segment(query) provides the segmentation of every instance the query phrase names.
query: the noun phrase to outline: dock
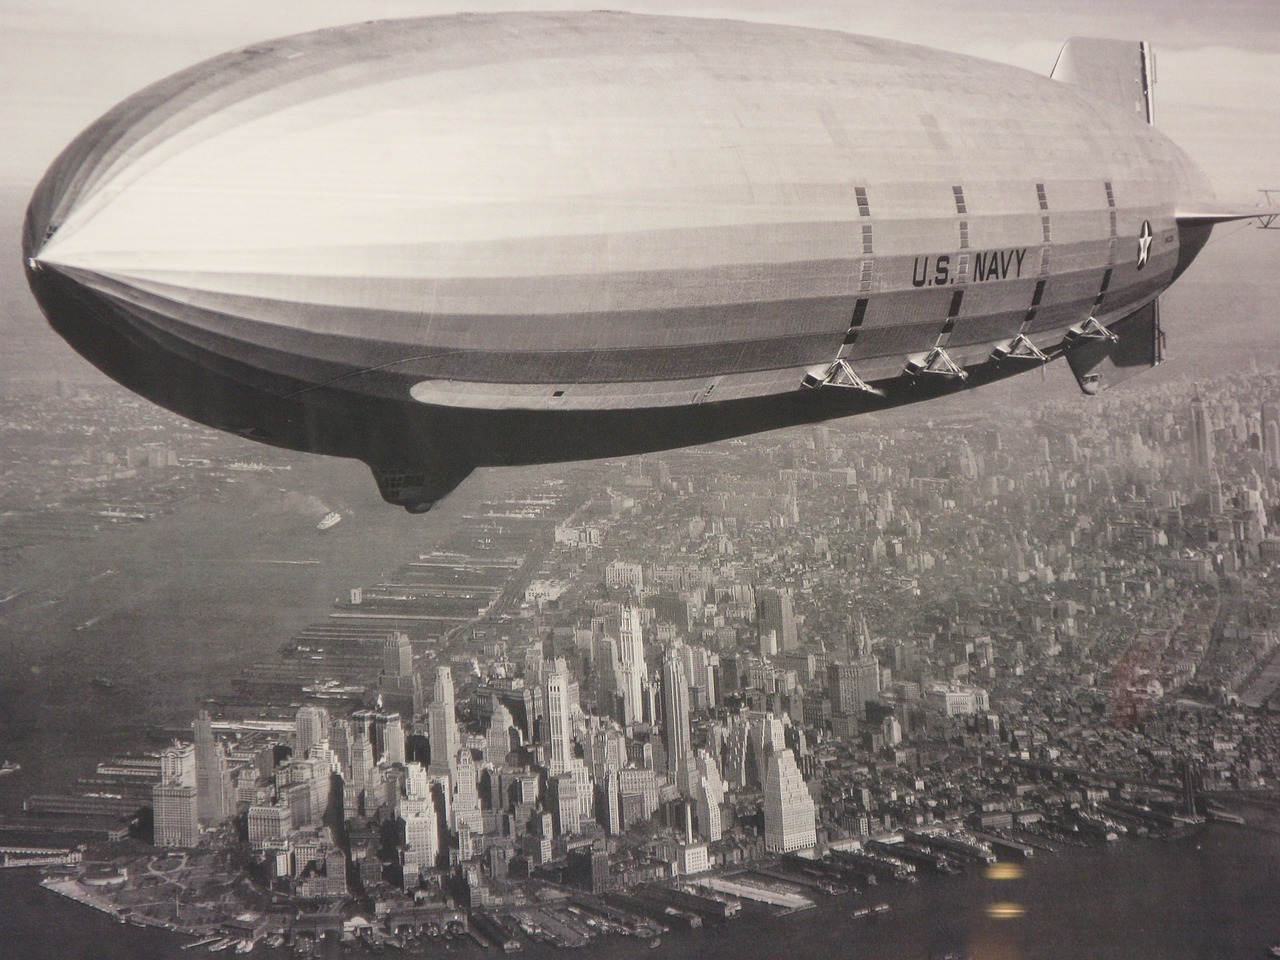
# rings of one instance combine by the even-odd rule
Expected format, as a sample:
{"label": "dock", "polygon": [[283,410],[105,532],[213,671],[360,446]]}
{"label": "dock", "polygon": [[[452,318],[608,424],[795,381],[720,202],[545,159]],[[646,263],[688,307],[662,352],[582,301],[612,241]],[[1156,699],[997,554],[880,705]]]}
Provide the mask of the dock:
{"label": "dock", "polygon": [[982,833],[975,833],[976,837],[989,845],[1000,859],[1014,859],[1025,860],[1033,858],[1035,854],[1035,847],[1030,844],[992,834]]}
{"label": "dock", "polygon": [[746,873],[757,875],[779,881],[799,888],[823,893],[829,895],[834,892],[847,892],[847,888],[837,890],[832,882],[813,875],[808,875],[797,870],[793,872],[783,868],[760,865],[752,865]]}
{"label": "dock", "polygon": [[759,902],[793,912],[814,907],[815,903],[807,898],[795,893],[790,893],[747,882],[740,879],[730,879],[718,877],[713,877],[697,881],[700,886],[741,899]]}

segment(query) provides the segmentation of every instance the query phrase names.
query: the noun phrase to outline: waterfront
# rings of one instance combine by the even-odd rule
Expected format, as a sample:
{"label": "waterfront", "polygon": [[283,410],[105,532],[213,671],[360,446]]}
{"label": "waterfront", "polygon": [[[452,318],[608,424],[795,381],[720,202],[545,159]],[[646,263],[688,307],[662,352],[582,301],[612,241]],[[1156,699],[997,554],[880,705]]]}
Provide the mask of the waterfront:
{"label": "waterfront", "polygon": [[[925,960],[951,952],[980,960],[1109,960],[1194,960],[1262,957],[1266,947],[1280,939],[1280,873],[1280,835],[1274,814],[1259,828],[1214,824],[1176,841],[1131,841],[1038,858],[1027,864],[1021,880],[988,880],[974,867],[962,877],[926,879],[916,886],[885,885],[868,894],[823,898],[816,909],[781,918],[750,915],[688,933],[667,933],[656,951],[637,941],[612,938],[586,948],[587,957],[657,957],[663,960],[770,960],[778,956],[859,960]],[[187,939],[125,925],[39,888],[36,871],[9,871],[0,875],[0,956],[36,960],[172,960],[202,956],[204,950],[181,951]],[[406,955],[497,955],[464,940]],[[892,912],[876,920],[851,920],[853,908],[873,901],[893,904]],[[987,908],[996,903],[1015,903],[1026,910],[1021,919],[992,919]],[[564,953],[534,945],[523,955],[545,960]],[[258,948],[255,956],[284,956],[286,951]],[[1246,812],[1256,823],[1258,810]]]}
{"label": "waterfront", "polygon": [[[22,771],[0,779],[0,812],[16,812],[27,795],[61,790],[107,757],[143,747],[150,728],[186,724],[199,703],[256,658],[272,655],[293,633],[327,613],[334,598],[437,542],[484,490],[482,479],[437,512],[416,519],[386,508],[372,488],[364,465],[281,455],[290,470],[275,477],[250,475],[144,523],[111,526],[72,540],[51,537],[6,553],[5,587],[20,594],[0,609],[0,759],[20,762]],[[314,528],[330,504],[345,511],[346,521],[321,535]],[[107,678],[115,686],[105,689],[90,685],[93,677]]]}

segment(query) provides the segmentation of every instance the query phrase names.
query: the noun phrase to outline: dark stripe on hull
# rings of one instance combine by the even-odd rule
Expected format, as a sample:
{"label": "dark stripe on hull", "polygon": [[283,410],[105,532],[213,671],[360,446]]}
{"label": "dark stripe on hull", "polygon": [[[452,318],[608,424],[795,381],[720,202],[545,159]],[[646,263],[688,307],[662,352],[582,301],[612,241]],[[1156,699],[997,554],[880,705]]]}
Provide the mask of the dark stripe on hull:
{"label": "dark stripe on hull", "polygon": [[[334,386],[315,387],[294,376],[250,365],[228,353],[229,341],[214,349],[176,338],[144,322],[120,305],[50,271],[39,271],[30,279],[56,330],[98,368],[154,402],[191,419],[283,447],[364,460],[373,465],[403,465],[463,476],[475,466],[554,462],[641,453],[708,442],[791,425],[817,422],[949,394],[963,386],[944,382],[901,382],[887,400],[852,392],[800,390],[776,396],[684,406],[597,411],[492,411],[432,406],[390,396],[406,396],[413,379],[389,374],[379,380],[376,394],[369,378],[359,378],[363,391],[340,378]],[[1019,372],[1021,368],[988,364],[972,370],[969,384],[985,383]]]}

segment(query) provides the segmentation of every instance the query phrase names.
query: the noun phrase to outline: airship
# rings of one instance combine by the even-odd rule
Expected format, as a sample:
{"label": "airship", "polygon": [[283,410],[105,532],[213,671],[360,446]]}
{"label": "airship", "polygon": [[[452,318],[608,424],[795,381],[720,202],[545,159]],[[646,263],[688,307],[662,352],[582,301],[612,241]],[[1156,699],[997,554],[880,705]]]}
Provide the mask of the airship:
{"label": "airship", "polygon": [[442,16],[321,30],[236,50],[182,71],[127,98],[74,139],[47,171],[31,199],[22,236],[27,280],[49,323],[81,354],[120,384],[185,417],[273,445],[367,462],[385,499],[417,513],[429,509],[478,467],[560,462],[663,450],[945,397],[1064,358],[1088,393],[1161,360],[1159,296],[1194,260],[1225,211],[1195,163],[1154,126],[1153,57],[1146,43],[1072,38],[1047,75],[913,45],[824,30],[730,21],[597,12]]}

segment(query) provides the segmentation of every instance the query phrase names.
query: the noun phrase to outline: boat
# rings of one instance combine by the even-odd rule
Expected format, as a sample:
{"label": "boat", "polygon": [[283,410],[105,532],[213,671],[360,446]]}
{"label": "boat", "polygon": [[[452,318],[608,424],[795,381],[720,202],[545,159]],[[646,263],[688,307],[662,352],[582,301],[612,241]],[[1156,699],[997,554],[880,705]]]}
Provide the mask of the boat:
{"label": "boat", "polygon": [[317,525],[317,530],[322,532],[330,529],[342,520],[341,514],[335,511],[331,511],[325,515]]}
{"label": "boat", "polygon": [[1267,952],[1270,957],[1280,958],[1280,942],[1270,947]]}
{"label": "boat", "polygon": [[0,767],[0,776],[10,775],[21,770],[21,765],[16,762],[10,761],[5,761]]}
{"label": "boat", "polygon": [[93,677],[90,682],[95,688],[107,690],[114,689],[116,685],[115,681],[104,677]]}

